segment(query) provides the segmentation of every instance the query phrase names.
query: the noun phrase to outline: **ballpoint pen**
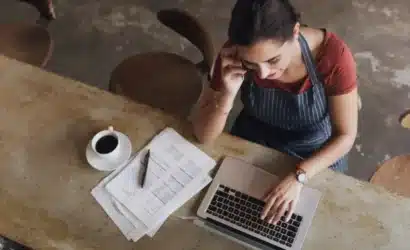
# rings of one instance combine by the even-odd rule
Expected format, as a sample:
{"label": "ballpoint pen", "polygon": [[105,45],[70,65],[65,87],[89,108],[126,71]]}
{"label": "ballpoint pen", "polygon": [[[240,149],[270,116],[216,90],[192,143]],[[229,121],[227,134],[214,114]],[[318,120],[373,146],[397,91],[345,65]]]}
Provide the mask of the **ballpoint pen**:
{"label": "ballpoint pen", "polygon": [[146,154],[144,159],[144,163],[142,167],[143,167],[142,172],[143,170],[142,175],[141,182],[141,186],[143,189],[145,185],[147,172],[149,163],[150,155],[150,151],[149,148]]}

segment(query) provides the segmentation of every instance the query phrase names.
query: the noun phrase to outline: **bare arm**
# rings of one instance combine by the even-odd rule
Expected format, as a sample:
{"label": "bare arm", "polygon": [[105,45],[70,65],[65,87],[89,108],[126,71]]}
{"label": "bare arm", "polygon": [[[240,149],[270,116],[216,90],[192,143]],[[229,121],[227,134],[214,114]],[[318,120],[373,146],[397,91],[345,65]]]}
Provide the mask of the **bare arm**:
{"label": "bare arm", "polygon": [[356,137],[358,120],[358,96],[357,89],[355,89],[347,94],[329,97],[329,109],[333,133],[332,137],[328,143],[320,150],[312,156],[301,163],[300,168],[304,169],[309,177],[312,177],[322,170],[327,168],[350,151],[354,143]]}
{"label": "bare arm", "polygon": [[[330,97],[329,102],[330,115],[333,129],[333,135],[329,142],[320,150],[312,156],[304,161],[298,166],[307,172],[308,179],[312,177],[323,169],[327,168],[347,153],[351,148],[354,142],[356,136],[357,130],[358,111],[357,106],[357,88],[350,92],[350,93],[338,96]],[[287,209],[289,212],[285,219],[288,221],[296,206],[303,185],[297,182],[293,173],[288,175],[276,186],[269,190],[265,199],[266,204],[261,217],[262,219],[266,219],[270,222],[277,223]]]}
{"label": "bare arm", "polygon": [[209,87],[210,86],[205,86],[197,105],[196,109],[192,115],[192,121],[194,132],[196,136],[201,143],[209,143],[215,140],[222,132],[225,126],[228,115],[233,105],[234,100],[235,96],[231,96],[222,92],[216,91]]}
{"label": "bare arm", "polygon": [[222,132],[225,126],[228,115],[233,105],[235,97],[243,81],[244,75],[246,72],[242,67],[241,62],[236,59],[237,53],[235,46],[222,49],[218,58],[211,71],[215,75],[211,78],[220,85],[216,90],[212,88],[208,85],[204,87],[198,102],[191,116],[192,123],[194,132],[196,136],[201,143],[209,143],[215,140]]}

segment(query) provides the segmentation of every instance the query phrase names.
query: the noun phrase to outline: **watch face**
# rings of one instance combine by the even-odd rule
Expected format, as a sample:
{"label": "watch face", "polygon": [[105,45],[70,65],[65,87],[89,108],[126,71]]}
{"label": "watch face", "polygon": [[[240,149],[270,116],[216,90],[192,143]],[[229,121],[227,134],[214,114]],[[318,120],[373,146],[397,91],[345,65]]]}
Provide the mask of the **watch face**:
{"label": "watch face", "polygon": [[297,176],[298,181],[302,183],[304,183],[306,180],[306,174],[304,173],[298,173]]}

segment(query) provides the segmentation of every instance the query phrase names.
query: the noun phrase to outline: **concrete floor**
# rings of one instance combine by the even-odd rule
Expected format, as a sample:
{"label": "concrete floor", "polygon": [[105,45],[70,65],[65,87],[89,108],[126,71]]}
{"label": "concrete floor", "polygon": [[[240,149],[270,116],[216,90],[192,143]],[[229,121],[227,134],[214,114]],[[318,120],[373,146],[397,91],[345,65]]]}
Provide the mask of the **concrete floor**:
{"label": "concrete floor", "polygon": [[[410,9],[410,2],[403,0],[392,0],[388,2],[380,0],[356,0],[352,1],[326,0],[294,0],[295,5],[301,10],[304,22],[312,26],[324,27],[339,34],[350,46],[357,60],[359,88],[363,103],[363,108],[360,113],[359,135],[350,156],[350,166],[348,174],[365,180],[369,179],[379,164],[392,157],[407,153],[410,146],[410,131],[401,128],[398,122],[399,115],[409,107],[410,97],[410,48],[407,43],[410,36],[410,16],[406,15]],[[201,57],[191,44],[160,24],[155,17],[155,13],[161,9],[175,7],[187,10],[197,16],[212,33],[216,49],[224,42],[231,9],[235,0],[226,0],[218,3],[214,0],[191,1],[179,0],[172,1],[168,0],[157,1],[141,0],[54,0],[57,18],[49,27],[55,43],[55,51],[46,69],[105,89],[108,84],[110,72],[121,60],[135,53],[157,50],[175,52],[197,61]],[[13,0],[3,0],[0,4],[0,22],[15,21],[34,22],[38,14],[32,8]]]}

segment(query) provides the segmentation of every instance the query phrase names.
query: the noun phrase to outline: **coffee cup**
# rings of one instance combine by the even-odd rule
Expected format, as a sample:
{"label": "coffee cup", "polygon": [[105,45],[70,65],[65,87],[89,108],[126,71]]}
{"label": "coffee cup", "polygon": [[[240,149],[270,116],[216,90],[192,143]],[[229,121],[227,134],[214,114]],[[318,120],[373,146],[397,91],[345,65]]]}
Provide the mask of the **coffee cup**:
{"label": "coffee cup", "polygon": [[117,133],[111,125],[107,130],[103,130],[99,132],[92,138],[91,142],[91,146],[94,153],[100,157],[112,162],[116,161],[118,159],[120,151],[120,143],[119,138]]}

